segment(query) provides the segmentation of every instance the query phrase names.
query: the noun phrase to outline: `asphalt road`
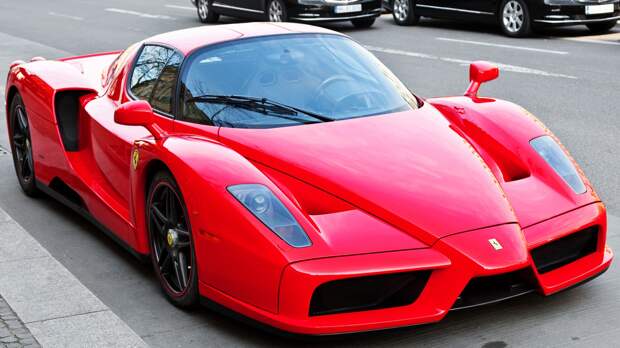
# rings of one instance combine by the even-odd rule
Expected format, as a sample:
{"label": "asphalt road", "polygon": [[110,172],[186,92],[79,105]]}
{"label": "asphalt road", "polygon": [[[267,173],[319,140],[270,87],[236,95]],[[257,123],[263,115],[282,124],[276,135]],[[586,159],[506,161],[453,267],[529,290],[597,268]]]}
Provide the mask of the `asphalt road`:
{"label": "asphalt road", "polygon": [[[170,347],[317,344],[345,346],[404,346],[408,345],[481,347],[528,346],[617,346],[620,336],[620,275],[614,267],[602,277],[581,287],[547,298],[532,295],[493,306],[451,313],[441,324],[303,342],[291,341],[270,335],[206,309],[182,312],[165,301],[149,268],[139,263],[89,224],[62,206],[46,198],[31,200],[20,194],[9,155],[3,155],[0,148],[0,206],[8,212],[81,281],[134,330],[153,346]],[[329,26],[345,32],[369,48],[415,92],[424,97],[461,94],[467,86],[467,62],[482,59],[499,63],[502,71],[499,79],[482,87],[482,94],[514,101],[534,113],[554,131],[577,159],[607,205],[610,215],[610,245],[620,251],[620,203],[620,111],[620,26],[615,27],[615,34],[604,37],[586,37],[587,29],[578,27],[543,31],[536,37],[518,40],[505,38],[492,26],[424,20],[421,26],[409,28],[396,27],[389,16],[384,16],[369,30],[355,30],[348,23]],[[189,0],[80,1],[56,0],[52,1],[0,2],[0,75],[5,76],[9,61],[36,56],[51,58],[124,48],[130,44],[156,33],[199,25]],[[8,148],[4,121],[0,122],[0,147]],[[221,22],[234,22],[229,17]]]}

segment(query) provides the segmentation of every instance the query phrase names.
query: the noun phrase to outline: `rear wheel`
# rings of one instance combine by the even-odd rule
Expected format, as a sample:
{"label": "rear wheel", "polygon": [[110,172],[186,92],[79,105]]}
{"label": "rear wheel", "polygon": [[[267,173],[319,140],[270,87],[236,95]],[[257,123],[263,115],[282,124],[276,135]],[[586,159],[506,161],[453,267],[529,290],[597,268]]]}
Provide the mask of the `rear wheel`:
{"label": "rear wheel", "polygon": [[30,126],[24,105],[20,95],[16,93],[11,102],[10,107],[9,130],[10,142],[13,160],[16,173],[19,183],[24,193],[29,196],[33,197],[38,195],[39,191],[36,186],[34,167],[34,162],[30,132]]}
{"label": "rear wheel", "polygon": [[415,5],[414,0],[394,0],[393,5],[393,13],[392,11],[393,18],[396,24],[406,26],[410,25],[414,25],[418,23],[420,18],[415,12]]}
{"label": "rear wheel", "polygon": [[507,36],[514,37],[525,37],[531,34],[531,21],[528,9],[525,3],[521,0],[504,0],[500,8],[499,16],[499,20],[502,30]]}
{"label": "rear wheel", "polygon": [[152,264],[161,286],[167,298],[174,304],[180,307],[188,307],[194,305],[198,300],[198,280],[195,254],[191,229],[185,204],[176,182],[170,173],[166,171],[161,171],[155,175],[149,189],[147,204],[148,229],[150,242]]}
{"label": "rear wheel", "polygon": [[197,12],[199,20],[204,23],[213,23],[217,22],[219,18],[219,14],[213,11],[210,0],[198,0],[196,4],[197,8]]}
{"label": "rear wheel", "polygon": [[270,22],[286,22],[288,19],[287,9],[285,3],[281,0],[269,0],[267,8],[267,20]]}
{"label": "rear wheel", "polygon": [[361,19],[355,19],[351,20],[352,24],[357,28],[367,28],[371,27],[374,23],[375,22],[375,18],[365,18]]}
{"label": "rear wheel", "polygon": [[609,31],[617,24],[617,20],[615,20],[611,21],[594,23],[585,24],[591,32],[597,34],[601,34],[605,33]]}

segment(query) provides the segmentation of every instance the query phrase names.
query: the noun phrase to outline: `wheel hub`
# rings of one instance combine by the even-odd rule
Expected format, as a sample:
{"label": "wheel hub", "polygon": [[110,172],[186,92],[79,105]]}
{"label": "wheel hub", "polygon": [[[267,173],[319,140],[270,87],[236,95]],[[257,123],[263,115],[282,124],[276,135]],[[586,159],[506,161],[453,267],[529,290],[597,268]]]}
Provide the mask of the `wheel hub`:
{"label": "wheel hub", "polygon": [[173,248],[176,246],[178,239],[178,235],[176,231],[172,229],[169,229],[166,235],[166,239],[168,247],[172,249]]}

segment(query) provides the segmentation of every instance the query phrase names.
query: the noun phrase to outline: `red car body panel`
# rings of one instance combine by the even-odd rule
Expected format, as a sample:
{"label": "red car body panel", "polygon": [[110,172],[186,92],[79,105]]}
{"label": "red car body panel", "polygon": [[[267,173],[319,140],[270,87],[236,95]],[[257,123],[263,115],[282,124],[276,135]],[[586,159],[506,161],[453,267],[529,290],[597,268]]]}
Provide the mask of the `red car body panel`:
{"label": "red car body panel", "polygon": [[[390,328],[439,321],[447,314],[473,279],[529,269],[540,294],[549,295],[598,275],[610,266],[613,254],[606,244],[606,209],[581,171],[588,192],[577,195],[528,143],[534,138],[553,134],[524,109],[508,102],[474,96],[428,99],[418,110],[326,123],[261,130],[222,128],[183,122],[155,113],[155,123],[164,135],[157,139],[143,127],[120,125],[114,121],[114,110],[131,99],[126,90],[127,78],[140,43],[124,51],[13,65],[7,80],[7,109],[15,92],[21,95],[29,117],[37,183],[54,191],[61,182],[80,196],[72,207],[92,218],[135,253],[145,256],[150,252],[145,220],[145,196],[150,178],[157,169],[167,167],[176,178],[189,213],[197,258],[200,294],[246,316],[282,330],[306,334],[330,334]],[[329,282],[343,279],[428,270],[429,278],[415,301],[411,304],[386,308],[309,316],[311,299],[318,287]],[[290,211],[313,242],[311,247],[294,249],[263,225],[227,191],[228,185],[258,183],[267,186]],[[257,24],[253,23],[191,29],[163,34],[144,41],[169,45],[186,56],[201,46],[248,37],[306,32],[336,34],[328,30],[295,24]],[[593,226],[599,229],[595,252],[539,275],[531,251]],[[61,93],[74,93],[79,99],[79,150],[66,152],[59,129],[54,100]],[[132,164],[132,151],[139,152],[138,162]],[[492,238],[502,245],[493,251]]]}

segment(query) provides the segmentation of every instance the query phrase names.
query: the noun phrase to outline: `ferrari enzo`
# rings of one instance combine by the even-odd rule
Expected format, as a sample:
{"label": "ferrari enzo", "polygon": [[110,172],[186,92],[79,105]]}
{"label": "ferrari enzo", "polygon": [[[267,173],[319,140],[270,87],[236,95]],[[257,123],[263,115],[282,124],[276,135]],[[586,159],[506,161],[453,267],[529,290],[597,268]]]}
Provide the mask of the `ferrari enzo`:
{"label": "ferrari enzo", "polygon": [[470,66],[470,84],[464,96],[425,99],[415,95],[371,53],[347,36],[322,28],[290,23],[251,23],[187,29],[158,35],[130,46],[127,50],[53,60],[39,58],[11,63],[6,89],[7,124],[18,182],[27,196],[46,193],[80,213],[137,256],[150,261],[167,299],[184,308],[203,300],[268,327],[299,334],[319,335],[375,330],[439,321],[450,311],[489,303],[533,292],[548,296],[591,279],[609,268],[613,255],[606,243],[606,210],[586,177],[561,143],[538,119],[516,104],[477,95],[481,84],[499,77],[497,66],[477,61]]}

